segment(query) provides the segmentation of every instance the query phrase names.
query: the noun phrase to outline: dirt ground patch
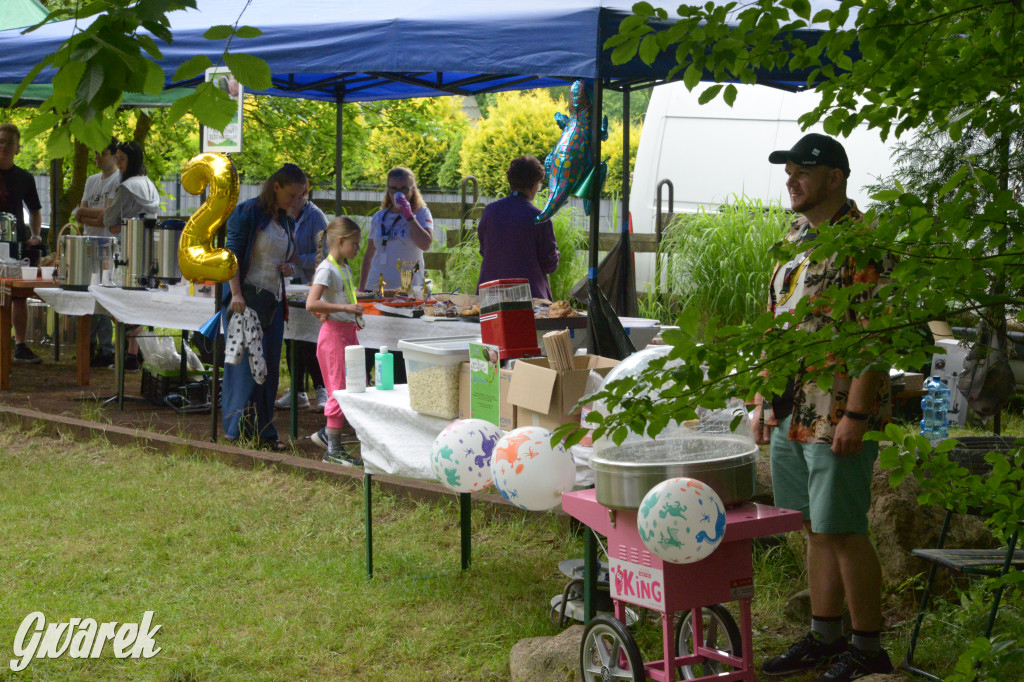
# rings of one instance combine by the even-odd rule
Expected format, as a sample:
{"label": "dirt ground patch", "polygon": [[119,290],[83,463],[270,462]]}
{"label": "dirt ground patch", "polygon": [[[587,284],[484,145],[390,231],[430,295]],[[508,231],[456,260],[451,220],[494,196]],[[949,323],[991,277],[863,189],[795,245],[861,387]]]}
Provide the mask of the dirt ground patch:
{"label": "dirt ground patch", "polygon": [[[0,404],[33,409],[43,412],[201,441],[210,441],[213,431],[210,412],[186,414],[179,414],[169,407],[141,399],[141,373],[126,374],[124,395],[132,397],[124,402],[124,410],[118,409],[116,401],[104,405],[104,401],[115,394],[115,371],[107,369],[92,368],[88,387],[78,386],[75,377],[75,360],[73,351],[62,350],[59,363],[54,361],[52,348],[34,349],[45,359],[41,365],[12,364],[10,389],[0,392]],[[326,423],[322,414],[314,408],[298,410],[297,438],[291,439],[289,412],[278,410],[275,416],[275,424],[282,440],[291,443],[296,456],[319,460],[325,451],[307,438]],[[225,443],[218,410],[217,441]],[[355,439],[354,432],[347,426],[348,438]]]}

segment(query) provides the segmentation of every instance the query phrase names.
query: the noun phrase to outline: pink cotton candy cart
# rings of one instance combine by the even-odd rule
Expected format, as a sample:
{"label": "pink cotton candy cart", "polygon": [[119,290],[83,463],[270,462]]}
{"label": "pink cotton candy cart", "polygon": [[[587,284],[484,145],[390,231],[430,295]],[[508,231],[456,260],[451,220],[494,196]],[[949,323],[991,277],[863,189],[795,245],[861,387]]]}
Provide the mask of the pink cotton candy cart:
{"label": "pink cotton candy cart", "polygon": [[[586,682],[636,681],[649,679],[664,682],[679,679],[713,680],[720,682],[754,679],[750,604],[754,593],[752,551],[752,539],[801,529],[801,513],[748,502],[728,509],[724,540],[706,559],[691,564],[677,564],[664,561],[647,550],[638,533],[636,510],[609,509],[596,501],[595,489],[563,494],[563,510],[607,539],[610,590],[616,617],[596,616],[587,626],[581,647],[581,669]],[[631,633],[624,625],[627,603],[661,613],[663,634],[663,660],[644,663]],[[739,628],[722,603],[739,601],[740,619]],[[675,627],[675,613],[684,612],[678,633]]]}

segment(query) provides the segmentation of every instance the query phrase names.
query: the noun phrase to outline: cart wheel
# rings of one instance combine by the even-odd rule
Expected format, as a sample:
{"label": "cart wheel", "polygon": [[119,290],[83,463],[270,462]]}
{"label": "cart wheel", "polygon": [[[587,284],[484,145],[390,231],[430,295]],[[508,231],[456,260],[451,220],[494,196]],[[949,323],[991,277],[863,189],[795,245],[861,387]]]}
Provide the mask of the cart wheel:
{"label": "cart wheel", "polygon": [[640,652],[632,636],[623,624],[612,616],[600,615],[591,620],[585,630],[581,648],[581,671],[585,682],[605,682],[620,681],[643,682],[647,679]]}
{"label": "cart wheel", "polygon": [[[734,619],[727,609],[719,604],[701,608],[703,646],[736,656],[742,656],[741,634]],[[703,663],[679,667],[683,679],[692,679],[734,671],[734,667],[717,661],[707,661]],[[684,656],[692,654],[694,650],[692,621],[693,611],[688,611],[680,622],[677,638],[677,655]]]}

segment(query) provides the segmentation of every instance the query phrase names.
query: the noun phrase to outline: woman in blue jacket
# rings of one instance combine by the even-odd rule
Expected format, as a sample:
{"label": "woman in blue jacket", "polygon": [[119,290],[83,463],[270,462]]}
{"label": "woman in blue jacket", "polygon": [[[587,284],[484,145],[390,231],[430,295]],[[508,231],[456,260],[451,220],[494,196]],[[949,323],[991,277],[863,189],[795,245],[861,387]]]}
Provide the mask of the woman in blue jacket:
{"label": "woman in blue jacket", "polygon": [[288,446],[280,440],[273,422],[274,404],[278,387],[286,303],[283,279],[294,275],[295,245],[293,239],[294,221],[288,213],[305,191],[307,177],[295,164],[286,164],[266,181],[258,197],[239,204],[228,219],[226,245],[238,258],[238,271],[230,281],[230,290],[224,301],[229,314],[243,313],[247,306],[262,314],[263,353],[266,364],[266,380],[259,385],[252,373],[246,350],[239,363],[225,366],[222,395],[223,425],[226,438],[232,442],[241,436],[255,441],[259,447],[276,451],[288,450]]}

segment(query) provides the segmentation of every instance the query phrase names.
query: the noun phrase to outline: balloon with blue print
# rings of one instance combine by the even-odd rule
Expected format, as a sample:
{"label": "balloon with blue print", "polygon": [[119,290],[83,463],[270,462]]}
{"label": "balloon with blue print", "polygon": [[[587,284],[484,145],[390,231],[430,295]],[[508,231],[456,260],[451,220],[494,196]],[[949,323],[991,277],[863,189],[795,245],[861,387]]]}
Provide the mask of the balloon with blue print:
{"label": "balloon with blue print", "polygon": [[491,457],[495,445],[501,437],[501,429],[489,422],[478,419],[455,420],[439,434],[433,443],[430,459],[433,473],[441,483],[451,490],[461,493],[475,492],[483,489],[491,484]]}
{"label": "balloon with blue print", "polygon": [[680,477],[664,481],[653,487],[642,500],[637,517],[638,530],[642,541],[653,554],[668,562],[685,564],[702,560],[715,551],[723,539],[726,528],[726,510],[719,495],[709,486],[696,479]]}

